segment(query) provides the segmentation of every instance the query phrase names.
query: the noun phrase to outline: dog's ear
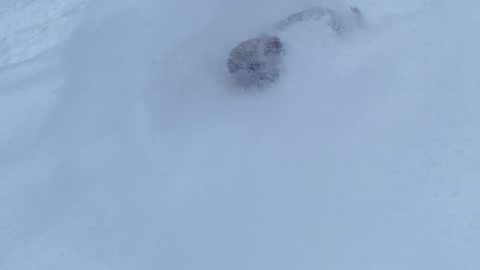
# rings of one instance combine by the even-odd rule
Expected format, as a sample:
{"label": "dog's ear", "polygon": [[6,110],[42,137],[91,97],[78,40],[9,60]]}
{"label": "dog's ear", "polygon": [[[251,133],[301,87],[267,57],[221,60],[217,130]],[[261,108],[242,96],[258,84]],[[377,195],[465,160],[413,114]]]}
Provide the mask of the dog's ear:
{"label": "dog's ear", "polygon": [[283,45],[281,41],[278,37],[274,36],[272,37],[270,37],[266,40],[264,53],[265,55],[270,54],[281,54],[283,50]]}

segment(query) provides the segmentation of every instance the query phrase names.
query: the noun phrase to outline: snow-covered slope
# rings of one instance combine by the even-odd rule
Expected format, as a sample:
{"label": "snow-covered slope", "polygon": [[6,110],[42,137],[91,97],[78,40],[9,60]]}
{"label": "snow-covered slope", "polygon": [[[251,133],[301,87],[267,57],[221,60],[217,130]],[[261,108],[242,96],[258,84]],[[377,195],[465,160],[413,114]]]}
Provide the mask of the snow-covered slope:
{"label": "snow-covered slope", "polygon": [[10,64],[18,63],[36,56],[45,51],[58,45],[70,35],[72,30],[78,19],[75,15],[85,7],[87,0],[70,0],[66,1],[62,0],[2,0],[0,3],[0,67]]}
{"label": "snow-covered slope", "polygon": [[[320,2],[316,1],[258,0],[231,1],[217,0],[144,0],[121,4],[117,1],[98,1],[80,10],[67,22],[57,21],[63,10],[45,17],[45,23],[73,29],[82,21],[70,39],[51,38],[62,46],[34,59],[0,68],[0,269],[406,269],[478,269],[480,265],[479,185],[480,169],[480,114],[477,104],[479,99],[480,41],[476,1],[321,1],[340,11],[353,3],[364,11],[367,26],[340,39],[320,24],[302,23],[281,34],[287,46],[286,70],[278,84],[257,93],[239,93],[229,85],[225,72],[225,60],[231,47],[292,13]],[[49,39],[32,46],[21,42],[23,52],[1,55],[5,65],[35,56]],[[8,32],[14,33],[13,20],[25,21],[20,12],[14,17],[11,7],[33,8],[34,3],[12,1],[0,6],[10,16]],[[82,2],[62,1],[66,7]]]}

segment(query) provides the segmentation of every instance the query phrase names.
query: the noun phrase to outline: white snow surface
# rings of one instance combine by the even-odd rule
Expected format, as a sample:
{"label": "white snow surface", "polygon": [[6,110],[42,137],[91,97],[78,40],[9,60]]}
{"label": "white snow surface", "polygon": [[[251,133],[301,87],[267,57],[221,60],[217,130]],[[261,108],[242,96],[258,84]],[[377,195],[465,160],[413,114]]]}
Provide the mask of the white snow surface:
{"label": "white snow surface", "polygon": [[[49,269],[211,269],[362,269],[375,270],[480,269],[480,92],[480,31],[479,2],[471,0],[387,0],[324,1],[304,0],[153,0],[131,1],[29,0],[0,0],[0,269]],[[225,63],[229,50],[240,41],[256,35],[288,15],[315,5],[326,5],[341,12],[353,4],[363,11],[367,25],[341,37],[316,22],[300,23],[280,35],[286,46],[285,70],[278,82],[267,89],[245,93],[229,84]]]}

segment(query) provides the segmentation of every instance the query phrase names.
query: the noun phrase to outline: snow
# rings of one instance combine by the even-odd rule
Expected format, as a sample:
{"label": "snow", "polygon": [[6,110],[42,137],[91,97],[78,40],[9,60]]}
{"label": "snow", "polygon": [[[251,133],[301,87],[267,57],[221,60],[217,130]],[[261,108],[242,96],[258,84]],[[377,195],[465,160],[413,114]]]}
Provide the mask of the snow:
{"label": "snow", "polygon": [[14,64],[35,57],[40,53],[54,47],[58,46],[60,41],[68,37],[76,21],[75,14],[85,6],[86,0],[71,0],[67,1],[59,0],[3,0],[0,4],[0,67],[10,64]]}
{"label": "snow", "polygon": [[[250,0],[238,1],[203,0],[121,1],[4,1],[0,3],[0,245],[0,269],[410,269],[478,269],[480,265],[480,198],[479,98],[480,42],[476,1],[383,0],[329,1]],[[252,37],[290,14],[320,3],[341,11],[354,4],[363,11],[368,24],[341,37],[315,22],[301,23],[280,35],[286,44],[285,72],[277,84],[257,92],[242,93],[229,84],[224,64],[229,50],[243,39]],[[39,29],[48,29],[44,36]]]}

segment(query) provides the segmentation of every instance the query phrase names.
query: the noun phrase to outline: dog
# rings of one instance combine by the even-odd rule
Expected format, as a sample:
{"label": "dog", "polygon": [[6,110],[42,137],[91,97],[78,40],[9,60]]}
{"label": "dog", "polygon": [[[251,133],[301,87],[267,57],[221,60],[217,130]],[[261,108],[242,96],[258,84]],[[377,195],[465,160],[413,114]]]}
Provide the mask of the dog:
{"label": "dog", "polygon": [[[228,70],[235,83],[242,88],[259,87],[272,84],[279,79],[282,67],[282,60],[285,53],[285,47],[281,39],[276,34],[264,34],[254,38],[252,38],[241,42],[231,50],[227,62]],[[310,9],[291,15],[274,26],[272,33],[284,31],[296,23],[307,21],[315,21],[324,20],[327,26],[339,35],[343,34],[349,31],[351,23],[348,22],[353,20],[355,24],[359,25],[363,23],[362,13],[356,8],[350,8],[350,18],[346,19],[330,8],[315,7]]]}

